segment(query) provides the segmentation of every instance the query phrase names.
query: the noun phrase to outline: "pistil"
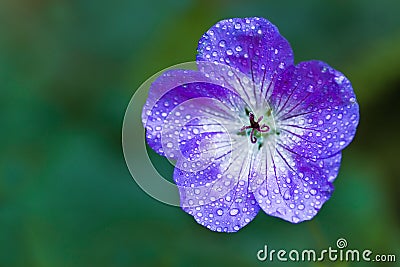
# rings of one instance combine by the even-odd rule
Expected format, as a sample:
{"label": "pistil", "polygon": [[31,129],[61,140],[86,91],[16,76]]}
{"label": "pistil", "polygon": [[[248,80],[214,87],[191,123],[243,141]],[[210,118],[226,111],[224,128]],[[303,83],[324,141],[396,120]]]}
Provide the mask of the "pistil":
{"label": "pistil", "polygon": [[258,120],[255,120],[255,117],[253,113],[249,113],[249,117],[250,125],[246,126],[243,126],[240,130],[241,132],[247,130],[247,129],[251,129],[250,136],[250,140],[252,143],[256,143],[257,141],[257,137],[255,136],[256,132],[265,133],[269,131],[270,129],[270,127],[265,124],[261,124],[260,126],[260,122],[263,120],[263,116],[259,117]]}

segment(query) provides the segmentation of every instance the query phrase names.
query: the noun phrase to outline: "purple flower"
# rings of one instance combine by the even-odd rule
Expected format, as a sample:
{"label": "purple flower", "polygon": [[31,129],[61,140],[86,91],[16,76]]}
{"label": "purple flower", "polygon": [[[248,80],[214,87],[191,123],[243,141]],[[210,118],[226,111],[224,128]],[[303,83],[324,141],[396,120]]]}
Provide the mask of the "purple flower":
{"label": "purple flower", "polygon": [[214,231],[235,232],[250,222],[261,209],[266,213],[294,223],[312,219],[331,195],[334,189],[332,184],[337,176],[341,159],[341,152],[353,139],[359,119],[359,108],[350,82],[343,74],[321,61],[308,61],[294,65],[292,50],[289,43],[280,35],[278,29],[265,18],[235,18],[219,22],[206,32],[199,41],[197,60],[198,70],[171,70],[164,73],[153,82],[142,115],[147,141],[150,147],[160,154],[175,162],[174,180],[179,189],[182,208],[200,224]]}

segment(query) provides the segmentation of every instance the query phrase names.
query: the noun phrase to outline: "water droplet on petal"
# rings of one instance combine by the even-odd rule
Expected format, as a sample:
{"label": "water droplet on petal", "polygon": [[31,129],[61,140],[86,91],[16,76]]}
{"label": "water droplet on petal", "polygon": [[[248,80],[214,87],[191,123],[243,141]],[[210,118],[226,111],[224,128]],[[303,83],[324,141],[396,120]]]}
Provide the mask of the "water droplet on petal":
{"label": "water droplet on petal", "polygon": [[283,199],[289,200],[291,197],[289,190],[286,190],[283,197],[285,198]]}
{"label": "water droplet on petal", "polygon": [[219,209],[216,211],[217,215],[222,216],[223,214],[223,210],[221,209]]}
{"label": "water droplet on petal", "polygon": [[230,215],[234,216],[238,214],[239,212],[239,210],[235,208],[230,211]]}
{"label": "water droplet on petal", "polygon": [[261,196],[266,197],[268,193],[268,192],[265,188],[261,188],[263,189],[259,189],[261,190],[259,191]]}
{"label": "water droplet on petal", "polygon": [[286,209],[282,207],[279,207],[276,211],[281,214],[284,215],[286,214]]}
{"label": "water droplet on petal", "polygon": [[334,79],[337,84],[340,85],[341,85],[343,81],[345,78],[344,76],[338,76],[340,77],[335,77]]}
{"label": "water droplet on petal", "polygon": [[298,223],[300,220],[297,216],[293,216],[292,219],[292,220],[294,223]]}

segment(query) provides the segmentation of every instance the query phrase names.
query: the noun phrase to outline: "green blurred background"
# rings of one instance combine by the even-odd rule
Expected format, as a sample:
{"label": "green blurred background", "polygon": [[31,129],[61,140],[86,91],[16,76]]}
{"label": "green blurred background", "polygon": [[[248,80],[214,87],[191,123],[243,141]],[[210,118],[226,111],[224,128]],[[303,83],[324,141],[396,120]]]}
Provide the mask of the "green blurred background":
{"label": "green blurred background", "polygon": [[[1,0],[0,8],[0,266],[271,266],[283,264],[256,261],[256,252],[266,244],[273,249],[311,248],[320,249],[334,246],[339,237],[347,238],[349,248],[370,249],[377,253],[396,254],[398,267],[400,259],[400,184],[399,143],[400,51],[400,1],[349,0],[325,1],[208,1],[192,0],[139,1],[129,0],[112,1],[92,0]],[[246,16],[263,16],[275,23],[294,48],[296,62],[318,58],[341,70],[352,82],[360,104],[361,120],[355,140],[344,152],[341,171],[335,183],[336,191],[314,220],[296,225],[260,213],[252,223],[235,234],[220,234],[211,232],[195,223],[192,217],[177,208],[162,204],[145,194],[133,181],[124,162],[121,145],[121,130],[124,113],[132,94],[148,77],[166,67],[194,59],[198,39],[208,28],[221,19]],[[353,266],[357,263],[309,263],[302,266]],[[168,174],[172,169],[159,157],[152,158]],[[392,262],[380,266],[396,266]]]}

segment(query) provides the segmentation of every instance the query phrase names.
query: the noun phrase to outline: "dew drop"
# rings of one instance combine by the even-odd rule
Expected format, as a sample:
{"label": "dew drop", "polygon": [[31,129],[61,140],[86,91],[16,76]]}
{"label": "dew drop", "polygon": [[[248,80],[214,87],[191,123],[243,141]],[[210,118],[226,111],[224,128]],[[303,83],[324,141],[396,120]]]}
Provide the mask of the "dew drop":
{"label": "dew drop", "polygon": [[276,211],[281,214],[284,215],[286,214],[286,209],[282,207],[279,207]]}
{"label": "dew drop", "polygon": [[235,208],[231,210],[230,211],[230,215],[234,216],[238,214],[239,212],[239,210]]}
{"label": "dew drop", "polygon": [[289,200],[291,197],[289,190],[286,190],[283,197],[285,198],[283,199]]}
{"label": "dew drop", "polygon": [[268,193],[268,191],[267,190],[263,188],[264,189],[262,189],[259,191],[261,196],[266,197]]}
{"label": "dew drop", "polygon": [[341,85],[344,79],[344,76],[338,76],[340,77],[335,77],[334,79],[337,84],[340,85]]}
{"label": "dew drop", "polygon": [[223,213],[222,209],[219,209],[216,211],[217,215],[222,216],[223,214]]}

